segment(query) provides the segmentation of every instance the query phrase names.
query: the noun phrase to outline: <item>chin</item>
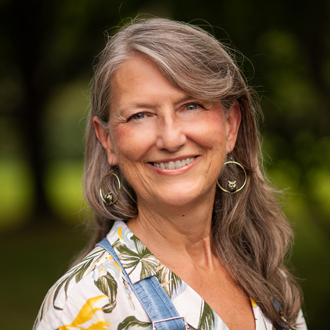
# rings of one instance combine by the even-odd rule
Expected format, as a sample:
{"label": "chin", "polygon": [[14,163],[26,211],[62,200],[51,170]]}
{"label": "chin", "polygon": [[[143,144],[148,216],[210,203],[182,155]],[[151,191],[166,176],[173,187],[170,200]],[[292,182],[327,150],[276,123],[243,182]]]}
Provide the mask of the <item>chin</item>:
{"label": "chin", "polygon": [[200,192],[190,192],[190,193],[185,190],[180,190],[182,191],[174,190],[167,194],[163,194],[160,199],[159,203],[174,207],[184,207],[192,205],[195,205],[202,200]]}

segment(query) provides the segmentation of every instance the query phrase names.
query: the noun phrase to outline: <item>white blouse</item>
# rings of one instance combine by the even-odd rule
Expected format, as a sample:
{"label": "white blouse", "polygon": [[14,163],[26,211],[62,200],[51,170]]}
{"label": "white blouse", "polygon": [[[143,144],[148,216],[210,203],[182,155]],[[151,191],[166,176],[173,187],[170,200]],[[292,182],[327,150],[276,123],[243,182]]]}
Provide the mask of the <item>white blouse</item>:
{"label": "white blouse", "polygon": [[[118,330],[141,329],[151,330],[151,323],[149,318],[135,295],[126,281],[119,266],[108,252],[100,247],[95,247],[84,259],[65,274],[48,292],[41,307],[33,328],[35,330],[76,330],[80,329],[95,330],[118,329]],[[184,317],[190,329],[221,330],[229,329],[221,319],[203,299],[188,285],[153,256],[150,252],[122,221],[116,221],[107,237],[118,255],[119,259],[133,283],[152,275],[156,276],[180,315]],[[251,302],[255,318],[255,330],[273,330],[272,325],[252,299]],[[297,321],[299,330],[307,330],[306,323],[300,310]]]}

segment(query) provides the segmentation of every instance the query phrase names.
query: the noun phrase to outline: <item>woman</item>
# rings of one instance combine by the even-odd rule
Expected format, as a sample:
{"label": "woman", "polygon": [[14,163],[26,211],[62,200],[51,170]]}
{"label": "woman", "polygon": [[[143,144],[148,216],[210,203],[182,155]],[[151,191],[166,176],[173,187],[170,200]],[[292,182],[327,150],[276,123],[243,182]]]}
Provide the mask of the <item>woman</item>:
{"label": "woman", "polygon": [[[158,329],[194,328],[203,329],[307,329],[300,310],[301,295],[291,276],[283,264],[283,259],[292,235],[290,227],[274,198],[274,192],[267,184],[259,165],[258,155],[259,147],[255,109],[249,91],[234,61],[219,42],[199,28],[165,19],[151,19],[128,25],[110,39],[100,58],[94,77],[90,117],[87,132],[84,184],[86,198],[95,213],[97,228],[92,246],[85,258],[60,279],[48,293],[35,324],[35,329],[108,329],[151,328],[151,322]],[[155,302],[150,287],[154,286],[173,313],[167,322],[164,317],[155,320],[148,308],[164,311],[163,301]],[[106,237],[101,246],[93,246]]]}

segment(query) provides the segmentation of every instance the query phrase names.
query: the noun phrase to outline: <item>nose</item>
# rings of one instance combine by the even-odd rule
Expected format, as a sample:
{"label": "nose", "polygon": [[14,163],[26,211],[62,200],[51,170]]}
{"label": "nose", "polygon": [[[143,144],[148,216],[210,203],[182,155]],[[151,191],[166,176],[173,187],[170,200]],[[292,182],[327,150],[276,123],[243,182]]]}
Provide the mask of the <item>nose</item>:
{"label": "nose", "polygon": [[164,149],[169,151],[174,152],[178,150],[185,144],[186,140],[186,136],[183,129],[182,125],[180,122],[179,118],[175,118],[175,114],[164,117],[162,121],[159,125],[158,137],[157,138],[156,145],[158,149]]}

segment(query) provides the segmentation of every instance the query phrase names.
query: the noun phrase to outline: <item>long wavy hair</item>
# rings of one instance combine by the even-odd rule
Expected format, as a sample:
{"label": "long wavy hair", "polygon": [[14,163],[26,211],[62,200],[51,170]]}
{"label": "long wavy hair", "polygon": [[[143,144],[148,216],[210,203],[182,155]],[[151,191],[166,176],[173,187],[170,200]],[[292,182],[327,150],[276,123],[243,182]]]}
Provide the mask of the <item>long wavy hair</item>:
{"label": "long wavy hair", "polygon": [[[299,288],[283,263],[288,247],[293,239],[292,231],[275,198],[277,192],[269,186],[262,169],[259,139],[256,121],[258,106],[252,99],[252,94],[235,62],[233,54],[210,34],[195,26],[165,19],[155,18],[143,20],[136,20],[124,27],[108,40],[106,47],[100,55],[93,80],[91,106],[87,128],[84,175],[84,186],[85,198],[94,212],[96,228],[89,250],[109,232],[115,220],[128,220],[138,215],[135,192],[126,180],[118,166],[112,168],[122,181],[122,189],[119,200],[113,206],[106,206],[100,198],[99,191],[102,178],[110,169],[105,151],[95,134],[92,120],[95,115],[108,128],[112,94],[111,79],[115,71],[128,59],[136,54],[141,54],[151,60],[173,86],[183,91],[191,97],[212,102],[219,99],[225,109],[229,109],[235,99],[239,102],[242,118],[235,147],[229,156],[244,166],[247,174],[247,183],[243,190],[235,194],[228,194],[217,188],[215,199],[212,223],[212,233],[218,255],[229,272],[248,295],[255,300],[269,320],[278,328],[288,329],[295,323],[301,304],[301,294]],[[225,183],[227,178],[243,178],[238,180],[240,185],[245,179],[238,167],[227,165],[222,168],[219,178],[220,185]],[[107,186],[103,188],[116,194],[118,187],[115,180],[107,180]]]}

